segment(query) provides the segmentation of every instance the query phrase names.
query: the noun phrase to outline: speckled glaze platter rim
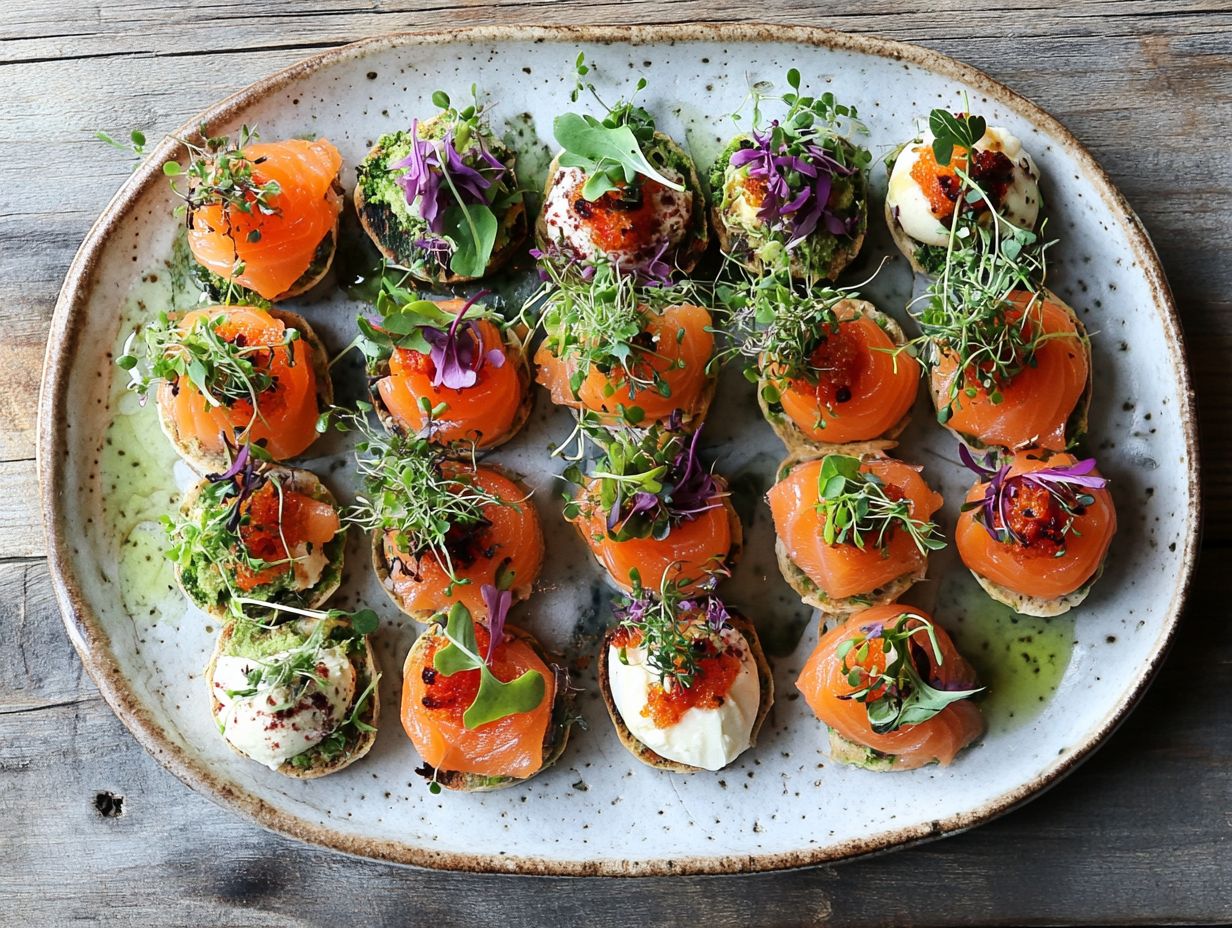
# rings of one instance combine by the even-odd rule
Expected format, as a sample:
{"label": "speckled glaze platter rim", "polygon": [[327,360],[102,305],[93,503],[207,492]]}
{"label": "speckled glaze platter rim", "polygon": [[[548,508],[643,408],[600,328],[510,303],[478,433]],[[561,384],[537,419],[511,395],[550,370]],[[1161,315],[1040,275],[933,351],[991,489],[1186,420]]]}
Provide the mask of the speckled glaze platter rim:
{"label": "speckled glaze platter rim", "polygon": [[660,44],[700,41],[795,43],[876,56],[908,63],[974,87],[1056,137],[1082,165],[1113,216],[1120,222],[1159,310],[1169,356],[1176,372],[1182,428],[1188,452],[1188,502],[1180,573],[1153,654],[1089,738],[1043,773],[977,808],[937,821],[839,845],[764,855],[668,858],[632,861],[576,861],[439,852],[429,848],[347,835],[282,812],[254,795],[235,790],[171,740],[135,696],[76,577],[67,500],[56,489],[64,484],[69,435],[56,424],[64,421],[71,362],[76,352],[78,328],[70,323],[87,309],[99,260],[107,239],[146,189],[161,179],[160,163],[180,154],[178,142],[165,141],[143,162],[94,223],[68,271],[53,315],[39,402],[38,469],[52,580],[67,631],[85,666],[114,712],[151,755],[191,788],[274,832],[349,854],[435,869],[569,876],[707,874],[759,872],[828,863],[882,852],[963,831],[1014,809],[1058,782],[1091,754],[1124,719],[1151,682],[1170,645],[1187,598],[1197,557],[1201,520],[1195,402],[1176,307],[1152,243],[1134,212],[1090,153],[1052,116],[984,73],[934,51],[901,42],[810,27],[752,23],[623,26],[485,26],[378,36],[317,54],[249,86],[190,120],[177,134],[189,133],[201,123],[215,127],[255,101],[321,68],[364,57],[376,50],[402,45],[524,41]]}

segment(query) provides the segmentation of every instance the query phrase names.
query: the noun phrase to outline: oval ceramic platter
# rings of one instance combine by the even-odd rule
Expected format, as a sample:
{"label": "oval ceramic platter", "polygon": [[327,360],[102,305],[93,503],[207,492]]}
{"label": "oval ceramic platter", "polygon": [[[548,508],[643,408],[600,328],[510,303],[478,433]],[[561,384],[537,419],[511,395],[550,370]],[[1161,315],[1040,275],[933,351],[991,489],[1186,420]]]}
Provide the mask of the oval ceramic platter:
{"label": "oval ceramic platter", "polygon": [[[159,432],[152,405],[140,406],[113,362],[127,330],[159,309],[191,304],[172,197],[158,164],[184,151],[169,139],[136,172],[95,225],[71,269],[56,311],[41,403],[40,465],[53,571],[69,633],[108,702],[146,748],[194,789],[280,833],[355,854],[438,868],[566,874],[724,873],[798,866],[875,852],[967,828],[1015,806],[1059,779],[1110,733],[1145,688],[1168,646],[1189,582],[1199,524],[1192,400],[1174,307],[1154,251],[1137,219],[1089,154],[1053,118],[978,72],[922,48],[818,30],[755,26],[483,30],[379,38],[329,52],[261,81],[202,115],[213,132],[255,123],[267,139],[323,134],[342,150],[345,183],[376,138],[429,111],[437,88],[462,98],[472,83],[487,91],[494,125],[507,127],[526,189],[542,190],[554,117],[567,109],[579,50],[594,62],[598,89],[615,98],[643,74],[650,84],[642,99],[668,133],[688,145],[703,174],[734,130],[729,118],[756,80],[780,81],[789,67],[859,110],[874,157],[870,240],[841,283],[861,282],[891,258],[862,293],[904,323],[914,280],[879,218],[887,178],[879,160],[935,107],[970,108],[1019,136],[1040,165],[1052,237],[1049,281],[1093,333],[1095,385],[1090,444],[1111,484],[1121,519],[1105,575],[1083,607],[1051,620],[1018,617],[984,595],[950,551],[939,554],[912,598],[950,629],[987,686],[985,738],[950,766],[881,775],[830,761],[821,727],[793,685],[816,640],[818,621],[778,576],[766,492],[783,451],[757,410],[753,389],[731,365],[724,374],[705,436],[705,457],[731,480],[747,535],[745,557],[722,593],[756,622],[774,668],[778,698],[756,746],[720,773],[672,774],[641,766],[617,741],[591,670],[611,597],[577,535],[561,518],[560,460],[547,452],[570,432],[571,420],[539,393],[529,427],[496,458],[528,477],[547,534],[548,560],[536,594],[512,614],[575,667],[586,724],[555,768],[517,788],[486,794],[433,794],[413,771],[420,762],[397,720],[400,668],[417,628],[380,593],[365,554],[368,541],[352,531],[344,589],[332,605],[375,607],[383,619],[374,641],[384,672],[382,725],[371,755],[338,775],[308,781],[287,779],[231,753],[213,725],[202,675],[218,628],[183,601],[163,560],[159,516],[172,511],[189,476]],[[948,501],[940,522],[949,533],[970,478],[922,397],[899,453],[918,463]],[[362,304],[331,279],[288,306],[307,317],[334,353],[350,343]],[[307,465],[349,500],[354,466],[343,438],[335,437]],[[354,353],[334,367],[340,401],[354,401],[364,380]],[[512,310],[532,279],[528,258],[496,283]],[[338,274],[353,274],[364,253],[343,242]]]}

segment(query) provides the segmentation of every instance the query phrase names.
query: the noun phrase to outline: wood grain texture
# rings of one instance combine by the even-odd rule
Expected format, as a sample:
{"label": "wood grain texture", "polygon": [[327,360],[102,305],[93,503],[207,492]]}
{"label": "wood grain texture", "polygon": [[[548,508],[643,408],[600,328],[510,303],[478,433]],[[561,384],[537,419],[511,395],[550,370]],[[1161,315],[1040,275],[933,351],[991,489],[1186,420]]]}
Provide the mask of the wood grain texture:
{"label": "wood grain texture", "polygon": [[[1038,1],[1021,10],[980,0],[822,4],[797,0],[562,2],[337,1],[308,13],[275,1],[112,0],[104,4],[8,0],[0,15],[0,334],[0,712],[0,888],[5,922],[38,924],[101,921],[111,924],[426,924],[695,925],[701,911],[712,925],[1228,922],[1232,918],[1227,859],[1232,847],[1232,646],[1215,576],[1232,544],[1232,227],[1232,160],[1224,156],[1232,128],[1232,4],[1164,0]],[[239,821],[183,787],[137,746],[99,697],[65,638],[49,585],[33,484],[33,405],[55,292],[84,232],[125,177],[126,164],[92,139],[96,129],[170,130],[213,101],[313,51],[387,31],[482,23],[677,22],[754,19],[827,26],[918,42],[983,68],[1055,114],[1090,148],[1126,194],[1156,241],[1180,305],[1199,397],[1207,511],[1205,567],[1173,654],[1142,706],[1096,757],[1050,794],[1007,818],[944,842],[839,867],[743,878],[589,881],[434,874],[357,861],[294,844]]]}

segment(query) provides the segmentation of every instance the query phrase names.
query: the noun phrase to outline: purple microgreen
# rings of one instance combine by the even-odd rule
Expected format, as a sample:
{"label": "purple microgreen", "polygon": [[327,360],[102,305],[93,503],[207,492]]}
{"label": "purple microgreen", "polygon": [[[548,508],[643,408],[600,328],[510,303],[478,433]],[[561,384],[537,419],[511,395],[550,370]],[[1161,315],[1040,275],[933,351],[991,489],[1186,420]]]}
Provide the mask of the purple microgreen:
{"label": "purple microgreen", "polygon": [[474,136],[477,144],[466,152],[474,154],[479,166],[469,166],[455,146],[454,129],[448,130],[442,140],[421,139],[418,131],[419,121],[415,119],[410,130],[410,152],[406,157],[389,165],[392,170],[403,170],[395,179],[403,191],[408,205],[415,206],[418,202],[418,211],[432,232],[440,234],[446,231],[445,212],[450,205],[450,192],[455,193],[461,205],[487,205],[488,190],[503,177],[506,168],[484,145],[481,136]]}
{"label": "purple microgreen", "polygon": [[488,648],[485,657],[485,664],[491,669],[497,645],[503,639],[506,617],[512,603],[513,595],[509,589],[501,589],[489,584],[484,584],[481,588],[481,594],[488,611],[488,626],[490,637]]}
{"label": "purple microgreen", "polygon": [[477,384],[479,370],[488,362],[497,368],[504,364],[505,358],[503,351],[498,348],[486,349],[480,329],[470,321],[463,324],[464,316],[476,302],[491,292],[482,290],[465,302],[446,331],[426,327],[423,333],[431,348],[430,357],[434,366],[433,386],[443,386],[453,389],[466,389]]}
{"label": "purple microgreen", "polygon": [[963,511],[975,511],[974,519],[999,543],[1011,543],[1026,546],[1030,542],[1014,530],[1010,519],[1013,501],[1024,484],[1032,484],[1047,491],[1067,517],[1061,528],[1061,537],[1073,529],[1074,519],[1095,500],[1087,491],[1106,489],[1107,478],[1092,474],[1097,464],[1093,458],[1079,460],[1070,465],[1046,468],[1010,476],[1010,462],[997,467],[995,455],[990,452],[981,465],[964,446],[959,445],[959,457],[964,465],[978,475],[985,488],[983,498],[964,505]]}
{"label": "purple microgreen", "polygon": [[[644,651],[647,666],[658,674],[661,685],[671,680],[685,687],[690,687],[698,668],[698,659],[708,653],[721,653],[728,645],[720,633],[729,625],[731,616],[723,602],[713,594],[700,598],[685,598],[679,583],[673,583],[666,572],[656,593],[637,585],[630,595],[616,599],[613,604],[613,615],[619,625],[638,631],[641,637],[638,647]],[[709,649],[703,646],[708,641]]]}

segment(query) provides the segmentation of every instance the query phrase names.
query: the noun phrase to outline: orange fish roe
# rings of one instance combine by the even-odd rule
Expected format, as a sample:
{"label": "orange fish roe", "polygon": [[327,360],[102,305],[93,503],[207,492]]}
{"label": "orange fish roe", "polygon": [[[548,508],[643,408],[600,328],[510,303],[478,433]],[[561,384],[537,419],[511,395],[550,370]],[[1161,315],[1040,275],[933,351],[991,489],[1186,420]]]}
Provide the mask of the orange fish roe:
{"label": "orange fish roe", "polygon": [[690,686],[675,684],[669,689],[655,683],[650,687],[646,706],[642,710],[642,715],[651,719],[657,728],[667,728],[677,724],[691,708],[715,709],[723,704],[741,667],[741,661],[738,655],[729,650],[719,654],[698,659]]}

